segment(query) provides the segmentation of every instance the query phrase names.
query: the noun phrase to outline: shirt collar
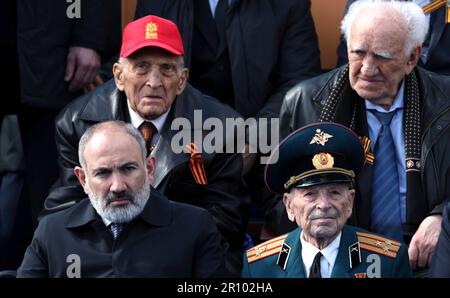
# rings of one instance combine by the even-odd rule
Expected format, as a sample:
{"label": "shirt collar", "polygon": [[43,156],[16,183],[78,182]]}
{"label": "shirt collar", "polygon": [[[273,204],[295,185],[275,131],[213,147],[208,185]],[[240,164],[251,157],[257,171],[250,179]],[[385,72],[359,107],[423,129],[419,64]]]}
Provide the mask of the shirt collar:
{"label": "shirt collar", "polygon": [[[130,117],[131,123],[133,127],[137,128],[145,121],[149,121],[145,119],[132,109],[130,105],[129,100],[127,100],[127,104]],[[164,125],[170,111],[171,107],[170,106],[169,110],[157,118],[150,121],[157,129],[157,130],[159,134]]]}
{"label": "shirt collar", "polygon": [[403,80],[400,87],[399,91],[392,105],[389,110],[386,110],[380,106],[372,103],[366,99],[365,98],[365,102],[366,110],[374,110],[385,113],[391,112],[399,109],[403,109],[404,105],[404,98],[405,80]]}
{"label": "shirt collar", "polygon": [[109,219],[102,217],[104,216],[100,216],[102,220],[102,221],[105,225],[107,228],[112,222],[108,220]]}
{"label": "shirt collar", "polygon": [[[327,246],[321,250],[305,240],[304,241],[303,234],[303,230],[300,235],[300,239],[302,246],[302,259],[305,266],[305,271],[307,275],[309,272],[316,254],[320,251],[330,266],[331,270],[334,266],[335,261],[339,250],[340,241],[342,233],[341,231],[334,240]],[[331,276],[331,271],[330,274]]]}

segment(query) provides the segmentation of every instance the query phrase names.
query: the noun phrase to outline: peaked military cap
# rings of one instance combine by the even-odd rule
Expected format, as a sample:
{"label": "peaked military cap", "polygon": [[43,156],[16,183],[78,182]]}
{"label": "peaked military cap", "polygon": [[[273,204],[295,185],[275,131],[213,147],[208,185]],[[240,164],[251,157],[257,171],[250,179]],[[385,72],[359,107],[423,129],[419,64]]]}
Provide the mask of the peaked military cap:
{"label": "peaked military cap", "polygon": [[266,185],[270,191],[279,194],[290,191],[294,187],[298,188],[330,183],[349,182],[353,182],[355,177],[363,167],[365,158],[362,144],[359,138],[353,131],[346,127],[336,123],[321,122],[309,125],[296,130],[279,143],[273,152],[265,169],[264,177]]}

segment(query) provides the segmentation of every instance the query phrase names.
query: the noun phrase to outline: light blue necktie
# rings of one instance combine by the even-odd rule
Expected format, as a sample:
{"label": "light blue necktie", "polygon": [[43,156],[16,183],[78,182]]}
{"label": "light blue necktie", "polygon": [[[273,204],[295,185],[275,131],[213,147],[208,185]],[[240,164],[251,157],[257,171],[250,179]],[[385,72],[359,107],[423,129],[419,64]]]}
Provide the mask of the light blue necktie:
{"label": "light blue necktie", "polygon": [[385,113],[372,110],[371,112],[375,115],[382,125],[379,133],[374,152],[375,156],[375,160],[373,170],[371,221],[371,230],[376,233],[383,235],[398,241],[403,241],[403,237],[400,208],[399,176],[398,176],[394,142],[390,128],[390,123],[396,111]]}
{"label": "light blue necktie", "polygon": [[115,240],[117,238],[122,231],[124,227],[124,225],[119,223],[111,223],[110,228],[112,234]]}

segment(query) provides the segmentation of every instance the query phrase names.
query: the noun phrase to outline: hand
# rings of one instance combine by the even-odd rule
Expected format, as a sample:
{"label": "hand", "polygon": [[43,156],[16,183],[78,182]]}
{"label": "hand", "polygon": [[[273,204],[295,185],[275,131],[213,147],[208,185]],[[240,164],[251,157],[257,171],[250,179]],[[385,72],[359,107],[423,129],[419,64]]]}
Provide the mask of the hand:
{"label": "hand", "polygon": [[416,232],[412,238],[408,251],[410,265],[413,270],[429,266],[438,240],[441,229],[442,215],[432,215],[425,218],[420,225]]}
{"label": "hand", "polygon": [[94,82],[88,84],[83,88],[84,92],[84,93],[88,93],[92,91],[98,86],[104,83],[100,75],[97,75],[95,78]]}
{"label": "hand", "polygon": [[101,63],[100,55],[96,51],[92,49],[81,47],[70,47],[67,58],[66,66],[66,70],[64,79],[66,82],[70,82],[68,90],[72,92],[84,88],[88,84],[93,82],[99,71]]}

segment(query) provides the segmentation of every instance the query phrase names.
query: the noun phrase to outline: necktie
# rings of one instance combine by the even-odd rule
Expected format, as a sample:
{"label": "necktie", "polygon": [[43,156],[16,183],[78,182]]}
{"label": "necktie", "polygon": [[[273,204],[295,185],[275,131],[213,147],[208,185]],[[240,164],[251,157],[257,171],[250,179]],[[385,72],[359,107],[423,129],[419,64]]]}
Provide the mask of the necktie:
{"label": "necktie", "polygon": [[316,254],[311,267],[310,270],[309,278],[322,278],[321,273],[320,264],[320,260],[322,255],[320,251]]}
{"label": "necktie", "polygon": [[110,225],[110,229],[112,234],[115,240],[117,238],[122,231],[124,227],[124,225],[119,223],[111,223]]}
{"label": "necktie", "polygon": [[219,40],[219,44],[224,43],[226,39],[226,17],[228,10],[228,0],[219,0],[218,4],[217,5],[214,17],[216,24]]}
{"label": "necktie", "polygon": [[401,241],[403,237],[400,208],[399,178],[398,176],[395,152],[395,147],[392,135],[389,126],[395,112],[385,113],[376,111],[372,111],[382,125],[379,133],[374,152],[375,156],[375,160],[373,170],[371,221],[371,230],[376,233]]}
{"label": "necktie", "polygon": [[138,128],[142,135],[145,141],[146,145],[147,152],[147,156],[150,154],[153,149],[152,142],[151,142],[153,137],[157,132],[157,130],[153,123],[152,122],[144,121]]}

